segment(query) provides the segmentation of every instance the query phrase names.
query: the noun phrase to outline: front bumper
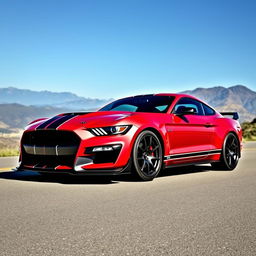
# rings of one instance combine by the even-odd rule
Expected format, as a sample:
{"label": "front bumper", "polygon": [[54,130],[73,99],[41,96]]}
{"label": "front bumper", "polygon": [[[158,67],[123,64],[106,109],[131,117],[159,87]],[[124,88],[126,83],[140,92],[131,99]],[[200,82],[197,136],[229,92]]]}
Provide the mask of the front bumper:
{"label": "front bumper", "polygon": [[[134,126],[126,135],[106,136],[93,136],[90,132],[83,129],[68,132],[66,131],[55,131],[49,133],[63,133],[59,137],[59,141],[57,141],[56,136],[48,133],[44,141],[42,138],[42,130],[39,135],[40,135],[38,140],[34,138],[37,131],[26,131],[23,136],[21,143],[21,154],[20,158],[21,162],[17,170],[30,170],[39,172],[64,173],[87,175],[116,175],[127,171],[132,150],[133,142],[137,128]],[[77,143],[70,144],[70,140],[66,139],[63,145],[63,134],[67,137],[68,136]],[[53,137],[55,141],[53,145],[51,141],[48,144],[48,135]],[[27,134],[30,132],[33,133],[33,138],[26,139],[31,135]],[[69,133],[73,136],[67,134]]]}

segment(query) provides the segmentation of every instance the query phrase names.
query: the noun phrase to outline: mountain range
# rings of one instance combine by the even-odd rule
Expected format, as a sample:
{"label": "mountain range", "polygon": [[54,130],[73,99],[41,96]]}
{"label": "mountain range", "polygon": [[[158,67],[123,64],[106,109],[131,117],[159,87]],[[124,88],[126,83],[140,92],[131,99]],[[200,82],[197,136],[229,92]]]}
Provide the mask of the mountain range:
{"label": "mountain range", "polygon": [[53,116],[60,113],[70,111],[69,109],[52,107],[53,106],[27,106],[15,103],[12,103],[8,104],[0,104],[0,133],[8,133],[12,132],[12,128],[23,128],[31,121],[41,117],[48,117]]}
{"label": "mountain range", "polygon": [[221,86],[209,88],[197,88],[193,90],[189,90],[182,92],[199,98],[215,108],[219,111],[235,111],[239,112],[240,118],[240,122],[249,121],[253,120],[256,115],[256,92],[251,90],[245,86],[241,85],[232,86],[227,88]]}
{"label": "mountain range", "polygon": [[67,108],[75,110],[87,110],[93,108],[97,108],[109,102],[114,99],[97,99],[80,97],[75,94],[68,92],[62,92],[40,91],[35,91],[24,89],[20,89],[13,87],[9,87],[7,88],[0,88],[0,104],[10,104],[15,103],[28,106],[52,106],[56,108]]}
{"label": "mountain range", "polygon": [[[86,110],[90,110],[92,111],[114,99],[96,99],[80,97],[72,93],[66,92],[35,91],[19,89],[12,87],[8,88],[0,88],[0,132],[4,133],[13,128],[24,128],[29,121],[41,117],[49,117],[58,113],[70,111]],[[195,96],[203,100],[220,111],[238,111],[240,116],[240,122],[249,121],[253,120],[256,116],[256,92],[251,90],[245,86],[241,85],[238,85],[227,88],[220,86],[209,88],[197,88],[193,90],[189,90],[181,92]]]}

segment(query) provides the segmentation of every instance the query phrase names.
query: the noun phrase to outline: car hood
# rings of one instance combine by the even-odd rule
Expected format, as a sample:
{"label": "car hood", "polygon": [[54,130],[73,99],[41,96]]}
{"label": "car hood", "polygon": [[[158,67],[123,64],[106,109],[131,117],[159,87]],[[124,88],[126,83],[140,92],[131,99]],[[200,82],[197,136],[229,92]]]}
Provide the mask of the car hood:
{"label": "car hood", "polygon": [[55,116],[51,118],[37,120],[31,123],[26,129],[69,129],[73,130],[77,129],[81,127],[88,128],[105,126],[114,125],[131,116],[135,114],[134,112],[106,111],[102,112],[86,112],[70,113],[66,113]]}
{"label": "car hood", "polygon": [[76,116],[73,120],[75,122],[77,122],[88,128],[92,127],[96,127],[103,126],[113,125],[130,116],[134,114],[130,112],[125,113],[121,112],[113,112],[107,111],[105,112],[96,112],[80,115]]}

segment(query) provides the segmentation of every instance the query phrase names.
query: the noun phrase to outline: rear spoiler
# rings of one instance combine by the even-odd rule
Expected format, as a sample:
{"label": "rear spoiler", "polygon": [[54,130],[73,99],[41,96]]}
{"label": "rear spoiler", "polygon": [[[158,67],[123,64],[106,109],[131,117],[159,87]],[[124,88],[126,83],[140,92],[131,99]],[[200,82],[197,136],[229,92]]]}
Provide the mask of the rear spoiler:
{"label": "rear spoiler", "polygon": [[238,112],[220,112],[220,114],[224,116],[229,115],[227,116],[232,116],[232,119],[236,120],[240,119],[239,118]]}

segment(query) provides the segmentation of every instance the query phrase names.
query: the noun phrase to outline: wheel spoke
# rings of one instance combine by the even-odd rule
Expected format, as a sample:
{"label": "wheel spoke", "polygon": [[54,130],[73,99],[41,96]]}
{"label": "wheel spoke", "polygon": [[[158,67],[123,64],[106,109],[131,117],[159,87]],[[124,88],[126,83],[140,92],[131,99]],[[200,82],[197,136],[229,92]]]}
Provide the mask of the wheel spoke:
{"label": "wheel spoke", "polygon": [[155,146],[152,150],[152,152],[155,152],[159,147],[159,145]]}
{"label": "wheel spoke", "polygon": [[232,159],[231,155],[228,155],[228,160],[229,166],[231,166],[232,160]]}
{"label": "wheel spoke", "polygon": [[149,147],[152,146],[152,136],[150,136],[149,139]]}
{"label": "wheel spoke", "polygon": [[145,161],[147,168],[147,174],[150,174],[150,169],[151,171],[150,165],[148,161]]}
{"label": "wheel spoke", "polygon": [[145,167],[146,163],[145,159],[141,168],[141,171],[143,171]]}
{"label": "wheel spoke", "polygon": [[151,161],[148,161],[149,170],[149,174],[154,172],[155,170],[155,168]]}
{"label": "wheel spoke", "polygon": [[237,145],[233,145],[232,149],[235,153],[236,151],[237,153],[238,147]]}
{"label": "wheel spoke", "polygon": [[232,143],[232,147],[236,148],[237,146],[238,148],[238,143],[236,139],[234,138]]}
{"label": "wheel spoke", "polygon": [[140,148],[140,151],[141,149],[144,153],[145,150],[142,143],[140,143],[138,147]]}
{"label": "wheel spoke", "polygon": [[148,149],[148,144],[145,136],[143,140],[144,142],[144,151]]}
{"label": "wheel spoke", "polygon": [[155,169],[155,168],[151,160],[148,161],[150,166],[154,171]]}

